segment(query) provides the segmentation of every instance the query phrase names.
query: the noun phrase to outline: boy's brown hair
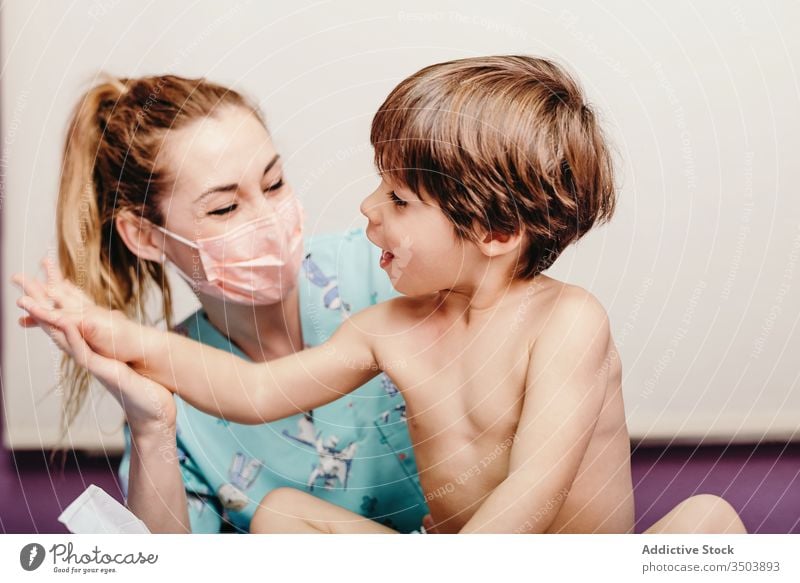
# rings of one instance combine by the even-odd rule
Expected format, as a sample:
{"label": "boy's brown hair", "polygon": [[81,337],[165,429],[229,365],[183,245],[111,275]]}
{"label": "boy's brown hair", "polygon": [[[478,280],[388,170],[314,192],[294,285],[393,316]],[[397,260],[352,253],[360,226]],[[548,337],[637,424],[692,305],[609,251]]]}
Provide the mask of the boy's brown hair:
{"label": "boy's brown hair", "polygon": [[389,95],[373,119],[371,133],[377,169],[416,193],[423,192],[435,200],[455,227],[458,236],[476,241],[478,231],[508,234],[522,232],[525,241],[514,277],[527,280],[549,267],[569,244],[579,239],[597,223],[611,218],[615,204],[612,160],[593,111],[586,103],[579,85],[563,69],[548,60],[523,56],[491,56],[457,60],[428,66],[400,83]]}

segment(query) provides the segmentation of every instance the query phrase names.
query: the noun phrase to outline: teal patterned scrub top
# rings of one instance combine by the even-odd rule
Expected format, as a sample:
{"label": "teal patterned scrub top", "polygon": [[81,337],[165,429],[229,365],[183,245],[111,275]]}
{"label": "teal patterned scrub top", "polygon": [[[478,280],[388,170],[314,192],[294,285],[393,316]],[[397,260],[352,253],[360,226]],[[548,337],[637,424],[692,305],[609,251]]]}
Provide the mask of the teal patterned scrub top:
{"label": "teal patterned scrub top", "polygon": [[[275,487],[293,487],[406,533],[419,528],[428,509],[419,482],[416,465],[407,430],[404,400],[391,380],[382,373],[355,391],[315,410],[263,425],[244,425],[225,421],[201,412],[177,397],[177,450],[186,491],[192,529],[194,533],[246,532],[260,500]],[[317,346],[329,338],[348,315],[397,295],[384,271],[379,266],[380,250],[368,241],[362,228],[343,233],[310,237],[305,242],[306,257],[298,280],[303,339],[306,347]],[[175,331],[208,345],[248,358],[210,323],[201,309],[176,327]],[[130,431],[125,427],[126,446],[118,474],[126,498],[131,447]]]}

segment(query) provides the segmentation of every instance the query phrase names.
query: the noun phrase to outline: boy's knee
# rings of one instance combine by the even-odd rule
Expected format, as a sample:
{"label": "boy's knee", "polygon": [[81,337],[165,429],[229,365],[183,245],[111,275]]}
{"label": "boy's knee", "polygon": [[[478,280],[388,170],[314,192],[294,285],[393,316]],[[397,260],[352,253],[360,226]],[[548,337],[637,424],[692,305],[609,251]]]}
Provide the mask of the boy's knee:
{"label": "boy's knee", "polygon": [[702,512],[715,515],[720,514],[733,510],[732,506],[722,498],[718,496],[710,494],[699,494],[691,497],[683,501],[680,505],[688,511],[697,512]]}
{"label": "boy's knee", "polygon": [[276,512],[287,511],[297,499],[299,492],[293,488],[285,487],[281,487],[272,490],[264,496],[260,504],[260,511],[264,510]]}
{"label": "boy's knee", "polygon": [[682,511],[696,519],[697,533],[743,533],[747,532],[737,512],[730,503],[718,496],[709,494],[699,494],[691,497],[681,503]]}
{"label": "boy's knee", "polygon": [[274,490],[270,490],[261,502],[261,506],[267,506],[270,508],[278,508],[282,505],[289,504],[297,497],[298,491],[293,488],[275,488]]}
{"label": "boy's knee", "polygon": [[259,506],[254,514],[250,524],[250,533],[263,533],[272,532],[273,528],[279,524],[283,515],[284,517],[296,499],[297,491],[288,487],[283,487],[272,490],[266,494],[259,504]]}

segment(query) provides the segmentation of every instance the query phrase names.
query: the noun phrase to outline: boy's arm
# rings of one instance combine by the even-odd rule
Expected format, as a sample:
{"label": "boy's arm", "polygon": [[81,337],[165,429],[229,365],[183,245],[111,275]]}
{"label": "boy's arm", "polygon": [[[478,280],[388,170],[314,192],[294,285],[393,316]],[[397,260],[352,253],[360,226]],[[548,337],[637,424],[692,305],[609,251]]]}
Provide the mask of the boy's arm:
{"label": "boy's arm", "polygon": [[321,345],[264,363],[248,362],[226,351],[213,348],[177,334],[148,329],[149,336],[143,344],[147,347],[142,359],[129,363],[136,371],[167,387],[193,406],[209,414],[239,423],[256,424],[273,421],[326,404],[356,389],[380,372],[373,354],[368,332],[371,321],[384,306],[378,305],[354,315],[343,323],[328,341]]}
{"label": "boy's arm", "polygon": [[523,408],[515,439],[511,450],[508,476],[486,499],[460,532],[465,533],[541,533],[547,530],[568,494],[600,414],[606,388],[610,334],[607,316],[601,305],[585,291],[563,299],[533,347],[527,375]]}
{"label": "boy's arm", "polygon": [[197,408],[210,414],[243,423],[257,424],[278,419],[328,403],[360,386],[380,372],[372,352],[370,330],[372,325],[380,324],[387,308],[387,303],[375,305],[349,318],[325,344],[267,363],[249,363],[223,350],[218,350],[173,333],[168,333],[133,323],[122,313],[97,306],[92,299],[70,282],[64,280],[53,264],[47,261],[45,265],[48,273],[47,287],[37,280],[18,275],[14,281],[22,287],[25,295],[17,301],[20,306],[29,312],[32,321],[46,330],[64,351],[70,352],[63,335],[70,326],[75,326],[90,348],[99,355],[129,364],[138,372],[165,386]]}

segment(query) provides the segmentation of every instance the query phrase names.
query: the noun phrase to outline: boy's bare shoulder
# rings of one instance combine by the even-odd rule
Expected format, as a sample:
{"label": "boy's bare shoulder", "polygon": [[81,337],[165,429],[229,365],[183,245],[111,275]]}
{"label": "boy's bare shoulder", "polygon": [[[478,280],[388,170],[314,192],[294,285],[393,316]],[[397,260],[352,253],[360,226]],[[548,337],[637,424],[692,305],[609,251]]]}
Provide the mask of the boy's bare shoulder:
{"label": "boy's bare shoulder", "polygon": [[413,324],[425,315],[425,310],[430,310],[431,299],[427,296],[419,297],[400,296],[371,306],[351,316],[350,320],[360,328],[371,333],[396,333],[399,328],[406,329],[409,324]]}
{"label": "boy's bare shoulder", "polygon": [[607,342],[610,332],[609,318],[606,310],[600,301],[590,292],[583,288],[548,277],[540,282],[538,291],[533,297],[536,304],[536,310],[527,310],[531,318],[537,319],[537,325],[530,328],[537,331],[533,340],[543,340],[550,337],[563,338],[567,335],[577,337],[592,338],[596,341]]}

